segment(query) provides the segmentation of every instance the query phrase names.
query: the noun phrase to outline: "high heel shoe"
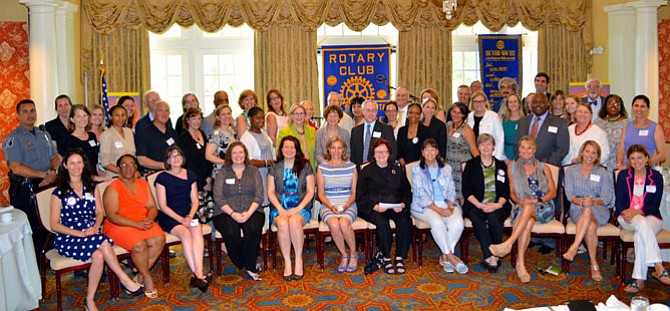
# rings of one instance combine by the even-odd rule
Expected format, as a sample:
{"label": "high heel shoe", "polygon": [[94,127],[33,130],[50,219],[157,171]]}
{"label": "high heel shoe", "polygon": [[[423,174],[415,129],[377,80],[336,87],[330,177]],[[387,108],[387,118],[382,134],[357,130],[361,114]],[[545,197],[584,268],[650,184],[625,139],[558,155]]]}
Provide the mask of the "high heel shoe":
{"label": "high heel shoe", "polygon": [[343,256],[342,257],[342,265],[338,266],[337,270],[339,273],[343,273],[348,270],[347,269],[350,259],[351,258],[347,255]]}
{"label": "high heel shoe", "polygon": [[522,268],[517,265],[516,268],[516,272],[519,279],[522,283],[526,283],[530,282],[531,277],[529,273],[524,269],[526,268]]}
{"label": "high heel shoe", "polygon": [[599,267],[598,265],[592,265],[591,268],[591,277],[594,281],[599,282],[603,280],[603,278],[600,272]]}
{"label": "high heel shoe", "polygon": [[504,257],[508,254],[510,253],[512,247],[510,246],[506,246],[503,244],[494,244],[496,245],[491,245],[490,244],[489,249],[492,254],[497,257]]}
{"label": "high heel shoe", "polygon": [[570,247],[567,252],[562,255],[563,258],[568,261],[572,262],[577,253],[577,249]]}
{"label": "high heel shoe", "polygon": [[251,280],[257,281],[261,281],[262,279],[260,275],[258,273],[247,270],[246,269],[246,273],[253,279]]}
{"label": "high heel shoe", "polygon": [[124,286],[126,285],[121,284],[121,286],[125,293],[129,294],[127,295],[138,296],[144,293],[145,291],[145,290],[144,286],[140,285],[139,288],[134,291],[130,291],[129,289]]}
{"label": "high heel shoe", "polygon": [[351,273],[356,271],[357,270],[358,256],[352,256],[351,258],[350,256],[349,262],[346,268],[346,272]]}

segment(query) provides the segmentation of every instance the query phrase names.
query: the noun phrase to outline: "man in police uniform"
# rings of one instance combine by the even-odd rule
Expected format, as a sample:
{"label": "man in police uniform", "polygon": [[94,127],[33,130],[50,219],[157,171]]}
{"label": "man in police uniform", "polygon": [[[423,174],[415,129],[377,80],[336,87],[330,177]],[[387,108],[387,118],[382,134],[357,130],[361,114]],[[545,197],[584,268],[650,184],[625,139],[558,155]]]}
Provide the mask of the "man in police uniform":
{"label": "man in police uniform", "polygon": [[13,206],[23,211],[27,214],[33,233],[34,246],[37,259],[47,237],[47,232],[41,227],[37,212],[36,203],[33,198],[34,194],[53,183],[56,178],[56,172],[59,165],[59,158],[48,132],[39,129],[34,126],[36,119],[36,110],[34,102],[28,98],[19,102],[16,107],[16,114],[20,125],[7,135],[3,142],[2,148],[9,167],[10,187],[9,186],[10,201]]}

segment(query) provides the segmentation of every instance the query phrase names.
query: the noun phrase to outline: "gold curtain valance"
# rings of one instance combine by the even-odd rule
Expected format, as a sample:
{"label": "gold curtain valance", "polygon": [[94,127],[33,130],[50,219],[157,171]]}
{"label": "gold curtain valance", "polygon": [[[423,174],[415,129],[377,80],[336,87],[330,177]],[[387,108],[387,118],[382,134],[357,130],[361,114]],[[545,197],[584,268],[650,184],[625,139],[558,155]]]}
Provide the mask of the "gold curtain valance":
{"label": "gold curtain valance", "polygon": [[161,33],[166,31],[175,23],[188,28],[195,24],[205,31],[214,32],[226,25],[237,26],[246,23],[255,30],[264,31],[273,25],[290,26],[297,22],[298,26],[307,31],[312,31],[318,28],[321,24],[336,25],[343,22],[351,29],[360,31],[371,23],[382,25],[391,22],[399,31],[407,31],[418,25],[425,27],[437,26],[440,30],[453,30],[460,24],[472,25],[479,21],[495,32],[505,25],[514,25],[520,22],[528,29],[539,30],[544,24],[555,25],[563,25],[566,29],[574,31],[581,29],[590,17],[591,0],[459,0],[458,9],[452,20],[446,20],[441,9],[441,0],[82,0],[84,10],[95,31],[106,35],[121,26],[135,29],[143,26],[152,32]]}

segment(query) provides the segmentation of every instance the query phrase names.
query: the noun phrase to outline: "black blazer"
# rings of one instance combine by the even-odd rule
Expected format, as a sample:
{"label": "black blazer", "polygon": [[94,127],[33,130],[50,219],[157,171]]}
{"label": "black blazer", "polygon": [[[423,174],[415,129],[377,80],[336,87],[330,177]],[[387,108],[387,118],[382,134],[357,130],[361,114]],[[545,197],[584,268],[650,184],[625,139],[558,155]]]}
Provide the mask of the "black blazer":
{"label": "black blazer", "polygon": [[391,162],[384,168],[380,168],[374,160],[361,169],[358,179],[356,191],[356,199],[359,216],[372,215],[374,206],[379,203],[404,203],[405,207],[401,212],[409,214],[412,200],[412,191],[404,169],[398,162]]}
{"label": "black blazer", "polygon": [[429,128],[425,126],[421,123],[419,123],[416,135],[416,140],[407,138],[408,129],[408,125],[401,127],[398,132],[397,143],[398,149],[397,156],[398,160],[404,159],[405,163],[413,162],[419,160],[421,155],[421,147],[426,139],[431,138],[430,132]]}
{"label": "black blazer", "polygon": [[[480,201],[482,201],[484,196],[484,178],[481,163],[481,159],[479,156],[467,161],[463,171],[462,186],[462,192],[464,200],[463,209],[464,215],[468,215],[470,208],[476,208],[467,198],[472,195]],[[506,202],[503,206],[503,214],[508,216],[511,210],[509,180],[506,163],[494,158],[496,170],[496,202],[502,197],[506,198]]]}
{"label": "black blazer", "polygon": [[433,116],[428,127],[429,131],[428,135],[430,138],[434,138],[437,142],[440,155],[443,159],[446,158],[447,133],[446,124]]}
{"label": "black blazer", "polygon": [[[372,160],[374,155],[373,150],[369,150],[367,159],[363,159],[363,151],[364,131],[366,123],[362,123],[352,128],[350,140],[351,155],[350,160],[359,167],[364,163]],[[379,131],[380,135],[380,138],[383,138],[391,143],[391,153],[389,158],[389,162],[395,161],[397,157],[397,146],[393,130],[389,125],[384,124],[376,120],[373,130],[372,138],[370,142],[371,147],[376,139],[374,133]]]}

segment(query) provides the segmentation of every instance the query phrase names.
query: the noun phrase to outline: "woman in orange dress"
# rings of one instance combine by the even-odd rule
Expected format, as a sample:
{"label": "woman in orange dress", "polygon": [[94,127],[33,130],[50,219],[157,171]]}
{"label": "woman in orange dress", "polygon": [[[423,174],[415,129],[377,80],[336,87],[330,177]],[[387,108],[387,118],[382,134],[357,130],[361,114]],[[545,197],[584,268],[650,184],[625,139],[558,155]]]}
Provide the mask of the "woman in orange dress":
{"label": "woman in orange dress", "polygon": [[114,240],[116,244],[131,252],[131,258],[140,275],[138,281],[145,284],[145,295],[152,300],[159,297],[149,271],[150,267],[154,264],[162,252],[165,241],[165,236],[162,230],[154,220],[158,213],[155,200],[149,189],[148,183],[144,180],[137,178],[138,161],[134,156],[127,154],[120,157],[116,164],[119,169],[119,178],[110,183],[104,193],[103,201],[107,218],[102,229],[106,235]]}

